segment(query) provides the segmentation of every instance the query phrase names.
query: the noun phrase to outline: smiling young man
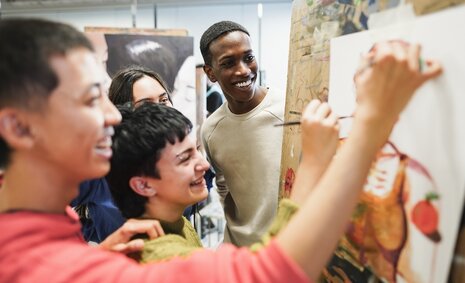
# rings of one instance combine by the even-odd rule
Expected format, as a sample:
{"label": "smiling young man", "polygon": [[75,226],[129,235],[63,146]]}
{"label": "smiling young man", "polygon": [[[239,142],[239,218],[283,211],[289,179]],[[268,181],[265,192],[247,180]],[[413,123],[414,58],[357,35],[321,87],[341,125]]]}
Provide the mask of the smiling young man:
{"label": "smiling young man", "polygon": [[216,173],[216,183],[225,213],[226,220],[225,241],[240,246],[248,245],[259,240],[269,226],[277,211],[282,138],[282,128],[272,126],[283,121],[284,105],[284,93],[258,85],[258,63],[255,58],[249,33],[242,25],[228,21],[223,21],[214,24],[205,31],[200,42],[200,49],[205,62],[204,69],[210,81],[219,83],[227,101],[211,115],[207,118],[202,127],[202,139],[208,158]]}

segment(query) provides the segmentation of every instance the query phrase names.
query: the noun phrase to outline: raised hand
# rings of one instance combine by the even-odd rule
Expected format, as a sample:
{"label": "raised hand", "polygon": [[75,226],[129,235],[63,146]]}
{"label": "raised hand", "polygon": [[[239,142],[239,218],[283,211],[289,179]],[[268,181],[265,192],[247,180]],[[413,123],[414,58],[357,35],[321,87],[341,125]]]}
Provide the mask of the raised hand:
{"label": "raised hand", "polygon": [[[433,60],[427,59],[425,60],[420,57],[421,49],[418,44],[410,44],[399,40],[377,43],[363,59],[360,67],[354,79],[357,91],[357,106],[355,114],[357,116],[378,122],[387,123],[389,132],[397,119],[399,114],[405,107],[415,92],[422,84],[431,79],[436,77],[442,73],[442,69],[439,63]],[[382,109],[390,109],[386,112]]]}
{"label": "raised hand", "polygon": [[107,250],[127,254],[140,251],[144,248],[144,243],[142,239],[137,239],[131,240],[132,237],[138,234],[147,234],[150,239],[154,239],[159,237],[165,235],[163,230],[160,224],[157,220],[144,220],[128,219],[120,228],[110,235],[102,242],[100,243],[99,247]]}
{"label": "raised hand", "polygon": [[302,155],[302,159],[307,159],[317,165],[326,167],[329,163],[337,150],[339,127],[338,118],[327,103],[322,103],[316,99],[311,101],[304,111],[302,117],[301,123]]}
{"label": "raised hand", "polygon": [[338,136],[339,130],[338,117],[331,110],[327,103],[322,103],[318,100],[312,100],[305,109],[302,116],[301,121],[302,158],[294,184],[294,188],[291,194],[290,198],[298,204],[302,204],[313,189],[325,171],[332,159],[336,151],[338,143]]}

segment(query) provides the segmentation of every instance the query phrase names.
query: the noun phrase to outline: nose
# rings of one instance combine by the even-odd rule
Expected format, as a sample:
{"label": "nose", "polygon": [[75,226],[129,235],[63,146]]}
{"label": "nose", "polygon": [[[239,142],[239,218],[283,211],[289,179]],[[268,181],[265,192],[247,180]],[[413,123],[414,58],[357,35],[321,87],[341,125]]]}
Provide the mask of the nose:
{"label": "nose", "polygon": [[199,161],[195,168],[198,171],[206,171],[210,168],[210,164],[203,155],[199,152]]}
{"label": "nose", "polygon": [[109,99],[107,95],[102,96],[103,100],[102,109],[104,114],[105,126],[111,126],[119,124],[121,122],[122,118],[121,114]]}
{"label": "nose", "polygon": [[235,74],[239,76],[247,76],[249,75],[251,71],[249,66],[246,62],[242,61],[240,61],[235,71]]}

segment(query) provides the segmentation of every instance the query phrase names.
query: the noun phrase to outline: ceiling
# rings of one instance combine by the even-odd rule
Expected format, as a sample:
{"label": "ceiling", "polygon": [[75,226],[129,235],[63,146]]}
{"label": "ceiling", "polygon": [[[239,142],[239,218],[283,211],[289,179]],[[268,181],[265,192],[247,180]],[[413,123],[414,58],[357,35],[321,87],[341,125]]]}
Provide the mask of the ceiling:
{"label": "ceiling", "polygon": [[145,5],[149,4],[154,5],[170,6],[185,5],[207,5],[230,4],[243,4],[266,3],[273,3],[292,2],[292,0],[38,0],[34,1],[30,0],[0,0],[1,8],[4,11],[15,10],[46,9],[48,8],[57,9],[87,7],[98,6],[102,7],[107,6],[127,6],[136,3],[139,5]]}

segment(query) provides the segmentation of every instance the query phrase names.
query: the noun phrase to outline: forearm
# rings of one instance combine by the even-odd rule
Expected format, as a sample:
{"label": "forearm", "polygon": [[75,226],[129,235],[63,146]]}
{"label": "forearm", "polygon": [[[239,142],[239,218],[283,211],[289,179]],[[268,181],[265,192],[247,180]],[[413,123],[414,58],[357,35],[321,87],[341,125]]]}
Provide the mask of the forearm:
{"label": "forearm", "polygon": [[[293,185],[293,189],[291,193],[290,199],[298,205],[300,206],[303,205],[307,198],[314,189],[316,185],[327,168],[327,164],[323,165],[320,165],[313,162],[307,162],[301,162],[297,172],[296,178]],[[304,174],[299,174],[300,171]]]}
{"label": "forearm", "polygon": [[[373,159],[377,151],[386,139],[388,131],[386,127],[363,121],[359,123],[355,123],[352,133],[335,158],[311,195],[305,202],[298,213],[289,224],[277,238],[278,242],[286,253],[298,263],[311,278],[317,278],[329,258],[345,228],[348,220],[355,205]],[[298,173],[304,179],[312,179],[305,176],[305,172],[299,169]],[[302,168],[305,168],[305,160],[302,160]],[[303,179],[299,186],[305,183]]]}

